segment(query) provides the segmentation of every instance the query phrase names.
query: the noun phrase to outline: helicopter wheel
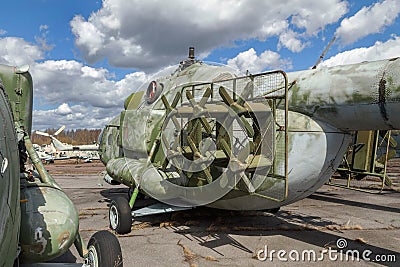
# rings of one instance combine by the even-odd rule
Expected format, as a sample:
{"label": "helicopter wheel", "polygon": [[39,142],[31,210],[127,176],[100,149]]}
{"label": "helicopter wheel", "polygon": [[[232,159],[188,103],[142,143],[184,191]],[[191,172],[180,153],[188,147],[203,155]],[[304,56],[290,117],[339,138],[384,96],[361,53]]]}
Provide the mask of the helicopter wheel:
{"label": "helicopter wheel", "polygon": [[109,216],[110,228],[119,234],[125,234],[130,232],[131,230],[132,218],[131,209],[127,200],[128,199],[122,198],[124,197],[119,197],[114,200],[111,201],[111,204],[109,210]]}
{"label": "helicopter wheel", "polygon": [[86,264],[92,267],[123,267],[123,262],[121,248],[117,238],[111,233],[107,231],[103,230],[95,233],[90,239],[88,245],[88,255],[86,259]]}

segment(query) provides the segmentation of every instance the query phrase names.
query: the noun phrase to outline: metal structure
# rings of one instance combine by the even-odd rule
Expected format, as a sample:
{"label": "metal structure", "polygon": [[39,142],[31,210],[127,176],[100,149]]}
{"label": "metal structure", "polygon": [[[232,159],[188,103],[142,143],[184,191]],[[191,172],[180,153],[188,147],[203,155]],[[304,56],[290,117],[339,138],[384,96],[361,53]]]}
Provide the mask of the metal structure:
{"label": "metal structure", "polygon": [[340,177],[332,176],[329,180],[328,184],[334,186],[371,193],[380,193],[384,190],[385,186],[391,186],[392,183],[386,172],[388,161],[395,156],[396,152],[394,148],[397,144],[395,140],[391,138],[391,130],[387,131],[360,131],[355,133],[353,141],[349,146],[341,164],[337,170]]}
{"label": "metal structure", "polygon": [[99,154],[108,171],[104,179],[111,183],[123,183],[132,189],[129,199],[121,198],[112,202],[110,209],[110,227],[120,233],[130,232],[131,215],[141,214],[132,210],[139,191],[171,206],[186,208],[204,205],[215,208],[234,210],[276,210],[280,207],[307,197],[327,182],[339,165],[347,149],[354,131],[369,130],[387,130],[400,128],[400,62],[399,58],[321,69],[313,69],[290,73],[281,71],[242,75],[226,66],[205,63],[195,59],[192,49],[189,58],[176,67],[164,70],[126,99],[123,111],[106,126],[101,135]]}
{"label": "metal structure", "polygon": [[[214,81],[209,83],[199,83],[184,85],[178,88],[174,99],[181,99],[169,104],[165,96],[160,96],[166,111],[166,118],[158,137],[153,141],[163,144],[168,155],[161,155],[162,161],[156,161],[157,153],[153,154],[151,160],[153,165],[160,166],[162,171],[167,171],[169,161],[175,161],[178,155],[191,160],[202,157],[202,150],[207,152],[213,144],[213,154],[208,156],[213,159],[213,164],[200,169],[196,174],[183,170],[184,175],[191,180],[188,184],[201,186],[205,183],[211,183],[220,177],[221,173],[217,171],[213,172],[212,168],[227,168],[230,161],[235,161],[236,164],[244,166],[245,174],[241,176],[240,184],[236,183],[234,189],[278,201],[283,201],[287,195],[287,176],[288,150],[287,141],[288,137],[287,126],[287,79],[285,73],[278,71]],[[260,170],[273,180],[283,181],[284,186],[268,195],[259,195],[256,190],[259,186],[251,183],[253,177],[260,174]],[[174,140],[171,145],[166,138],[169,126],[173,126],[173,130],[180,133],[179,137]],[[175,162],[174,169],[178,172],[186,168]],[[284,109],[278,112],[277,107],[279,103]],[[234,112],[234,116],[227,116],[230,111]],[[242,150],[247,153],[241,155]],[[206,143],[208,137],[210,142]]]}
{"label": "metal structure", "polygon": [[[28,265],[51,260],[63,254],[74,244],[81,257],[85,258],[85,264],[73,264],[68,266],[122,266],[122,256],[119,243],[115,236],[107,231],[101,231],[94,234],[86,247],[79,233],[78,214],[73,204],[53,178],[45,169],[30,139],[32,120],[32,106],[33,82],[27,66],[18,68],[0,65],[0,159],[1,163],[0,186],[0,266],[18,266],[19,262]],[[112,247],[111,251],[107,251],[110,245]]]}

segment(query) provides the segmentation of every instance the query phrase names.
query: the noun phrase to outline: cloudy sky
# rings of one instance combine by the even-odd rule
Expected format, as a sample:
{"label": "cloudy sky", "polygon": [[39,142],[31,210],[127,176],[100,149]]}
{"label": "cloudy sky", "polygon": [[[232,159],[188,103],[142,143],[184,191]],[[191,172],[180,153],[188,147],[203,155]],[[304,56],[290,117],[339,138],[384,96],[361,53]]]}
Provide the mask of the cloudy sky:
{"label": "cloudy sky", "polygon": [[262,1],[246,0],[204,0],[200,1],[178,0],[161,1],[151,0],[105,0],[101,1],[63,0],[14,0],[2,2],[2,15],[0,19],[0,64],[17,65],[29,64],[34,83],[34,98],[33,129],[59,128],[64,123],[69,128],[100,128],[121,111],[124,99],[146,81],[148,76],[166,66],[173,65],[186,58],[189,46],[196,46],[196,54],[199,59],[227,64],[244,71],[248,70],[253,73],[274,69],[283,69],[287,72],[311,68],[333,36],[337,37],[320,67],[382,59],[400,56],[400,0],[366,0],[362,1],[320,0],[266,0]]}

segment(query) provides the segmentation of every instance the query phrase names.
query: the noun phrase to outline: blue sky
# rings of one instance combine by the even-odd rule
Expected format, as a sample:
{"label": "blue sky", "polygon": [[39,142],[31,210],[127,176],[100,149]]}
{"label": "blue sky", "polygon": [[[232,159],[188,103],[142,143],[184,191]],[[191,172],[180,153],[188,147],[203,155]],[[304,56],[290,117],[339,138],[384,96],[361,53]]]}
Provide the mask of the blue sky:
{"label": "blue sky", "polygon": [[16,0],[14,1],[4,1],[2,4],[2,11],[11,15],[4,15],[0,17],[0,28],[8,32],[2,36],[9,36],[20,37],[29,42],[36,43],[36,38],[42,36],[46,31],[40,27],[45,25],[48,27],[47,42],[54,45],[54,48],[48,53],[48,57],[54,59],[74,59],[73,50],[77,50],[74,47],[74,39],[71,33],[69,22],[75,14],[80,14],[86,17],[101,6],[101,1],[91,1],[69,0],[65,1],[53,0]]}
{"label": "blue sky", "polygon": [[182,0],[159,1],[143,0],[115,0],[93,1],[69,0],[15,0],[2,3],[4,15],[0,17],[0,63],[10,65],[29,64],[34,82],[34,129],[57,128],[65,123],[68,128],[100,128],[121,110],[124,99],[146,81],[148,76],[164,67],[175,64],[186,57],[188,46],[195,46],[197,58],[227,64],[245,71],[249,70],[254,73],[272,69],[282,69],[289,72],[310,68],[316,61],[333,36],[338,36],[319,67],[324,67],[400,56],[400,0],[386,0],[347,1],[339,0],[293,0],[289,1],[215,0],[192,1]]}

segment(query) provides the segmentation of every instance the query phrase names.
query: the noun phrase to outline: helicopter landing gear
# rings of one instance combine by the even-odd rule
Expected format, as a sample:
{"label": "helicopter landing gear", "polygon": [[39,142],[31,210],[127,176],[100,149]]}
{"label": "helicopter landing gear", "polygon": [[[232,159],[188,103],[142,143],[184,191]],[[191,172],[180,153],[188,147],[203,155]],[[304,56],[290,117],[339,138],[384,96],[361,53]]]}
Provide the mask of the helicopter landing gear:
{"label": "helicopter landing gear", "polygon": [[117,238],[114,235],[107,231],[103,230],[95,233],[90,239],[88,245],[88,254],[86,260],[86,266],[95,267],[123,267],[123,262],[121,248]]}
{"label": "helicopter landing gear", "polygon": [[[128,191],[128,198],[129,200],[133,198],[132,197],[134,193],[135,189],[131,187],[130,187]],[[147,196],[142,193],[140,191],[137,195],[136,199],[141,200],[145,199],[146,197]]]}
{"label": "helicopter landing gear", "polygon": [[131,230],[132,218],[131,208],[128,201],[124,198],[123,197],[119,197],[114,200],[111,201],[111,204],[109,210],[109,216],[110,228],[119,234],[125,234],[130,232]]}
{"label": "helicopter landing gear", "polygon": [[132,211],[136,199],[139,193],[139,189],[135,188],[131,197],[129,201],[123,197],[119,197],[112,201],[110,206],[109,213],[110,228],[119,234],[128,234],[131,230],[131,225],[135,217],[150,216],[148,215],[162,214],[177,211],[192,209],[192,207],[181,207],[173,206],[163,203],[157,203],[141,208]]}

